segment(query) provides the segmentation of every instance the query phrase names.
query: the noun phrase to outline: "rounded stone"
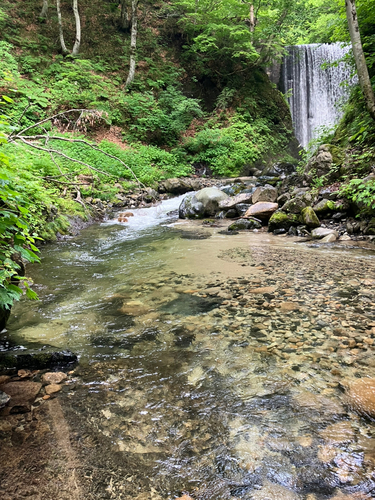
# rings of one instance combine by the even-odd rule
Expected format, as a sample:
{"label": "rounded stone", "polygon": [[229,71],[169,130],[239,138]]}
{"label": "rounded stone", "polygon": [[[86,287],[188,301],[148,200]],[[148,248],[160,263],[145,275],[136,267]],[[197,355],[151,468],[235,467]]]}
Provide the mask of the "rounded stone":
{"label": "rounded stone", "polygon": [[350,405],[356,410],[360,413],[367,416],[375,417],[375,378],[363,378],[355,380],[348,382],[348,396]]}

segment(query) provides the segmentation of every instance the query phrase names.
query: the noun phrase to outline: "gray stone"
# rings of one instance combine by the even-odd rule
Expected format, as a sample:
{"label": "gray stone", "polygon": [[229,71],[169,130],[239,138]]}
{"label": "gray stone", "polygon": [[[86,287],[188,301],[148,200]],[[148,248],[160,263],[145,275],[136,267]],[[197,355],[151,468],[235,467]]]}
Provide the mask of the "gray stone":
{"label": "gray stone", "polygon": [[337,240],[338,236],[338,232],[332,229],[320,227],[321,228],[314,229],[311,233],[312,238],[317,239],[322,239],[322,238],[331,234],[335,235]]}
{"label": "gray stone", "polygon": [[234,208],[236,205],[241,204],[251,203],[252,199],[252,195],[253,196],[251,192],[247,193],[241,193],[233,197],[228,198],[223,200],[219,202],[219,208],[223,209],[227,209]]}
{"label": "gray stone", "polygon": [[278,196],[277,189],[271,186],[267,185],[263,187],[261,186],[256,189],[252,196],[252,201],[254,204],[258,202],[268,202],[272,203],[276,201]]}
{"label": "gray stone", "polygon": [[337,238],[335,234],[331,233],[324,237],[319,241],[322,243],[331,243],[337,241]]}
{"label": "gray stone", "polygon": [[1,391],[0,392],[0,409],[4,407],[8,402],[10,400],[10,396],[7,394]]}
{"label": "gray stone", "polygon": [[333,161],[332,153],[331,155],[328,145],[324,145],[319,148],[317,153],[310,159],[305,168],[304,173],[304,177],[306,181],[311,182],[315,178],[319,178],[324,176],[330,173]]}

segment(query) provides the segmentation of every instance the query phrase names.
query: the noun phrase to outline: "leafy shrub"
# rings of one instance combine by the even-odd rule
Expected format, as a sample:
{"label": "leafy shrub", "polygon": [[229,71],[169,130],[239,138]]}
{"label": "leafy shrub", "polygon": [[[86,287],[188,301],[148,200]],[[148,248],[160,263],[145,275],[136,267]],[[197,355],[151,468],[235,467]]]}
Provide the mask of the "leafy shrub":
{"label": "leafy shrub", "polygon": [[367,212],[375,209],[375,180],[369,180],[365,182],[361,179],[352,179],[346,184],[341,187],[340,194],[341,195],[354,202],[361,207],[362,205],[362,211]]}

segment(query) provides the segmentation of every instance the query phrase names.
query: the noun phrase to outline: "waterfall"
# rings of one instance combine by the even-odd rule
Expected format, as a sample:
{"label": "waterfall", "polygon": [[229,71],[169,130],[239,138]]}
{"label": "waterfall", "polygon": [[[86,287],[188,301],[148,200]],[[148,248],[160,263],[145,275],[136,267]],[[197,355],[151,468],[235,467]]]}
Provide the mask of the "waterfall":
{"label": "waterfall", "polygon": [[[288,96],[296,137],[302,146],[306,147],[310,141],[319,135],[319,128],[324,126],[329,127],[336,125],[342,116],[341,105],[349,98],[349,86],[355,82],[351,74],[351,66],[345,62],[340,62],[335,65],[331,65],[345,56],[351,49],[349,45],[344,46],[340,43],[333,44],[317,44],[290,46],[284,59],[281,76],[282,91]],[[347,80],[349,85],[341,85]],[[327,63],[327,68],[321,66]]]}

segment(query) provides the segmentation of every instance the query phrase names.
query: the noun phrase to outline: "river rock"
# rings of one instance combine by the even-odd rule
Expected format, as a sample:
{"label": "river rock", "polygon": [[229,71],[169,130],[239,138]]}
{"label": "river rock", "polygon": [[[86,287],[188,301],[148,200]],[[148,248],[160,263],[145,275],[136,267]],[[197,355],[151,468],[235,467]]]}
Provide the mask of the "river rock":
{"label": "river rock", "polygon": [[201,186],[198,180],[186,178],[187,179],[179,178],[171,178],[173,179],[168,179],[160,183],[158,188],[159,192],[163,193],[165,192],[174,194],[178,195],[179,194],[183,194],[193,190],[198,190]]}
{"label": "river rock", "polygon": [[59,384],[64,381],[67,380],[67,375],[63,372],[47,372],[49,373],[45,373],[42,377],[42,381],[46,384]]}
{"label": "river rock", "polygon": [[296,197],[286,202],[282,207],[282,211],[287,213],[298,214],[308,205],[302,197]]}
{"label": "river rock", "polygon": [[268,228],[268,232],[273,232],[277,230],[283,229],[287,231],[291,226],[295,226],[299,224],[299,219],[297,215],[293,214],[287,214],[282,211],[276,211],[271,217],[269,221]]}
{"label": "river rock", "polygon": [[278,209],[278,203],[262,202],[257,202],[248,209],[243,218],[248,218],[255,217],[260,219],[263,221],[268,221],[274,212]]}
{"label": "river rock", "polygon": [[50,384],[45,387],[45,391],[47,395],[51,395],[58,392],[62,389],[62,386],[57,384]]}
{"label": "river rock", "polygon": [[328,212],[332,211],[334,204],[331,200],[325,199],[323,199],[313,207],[314,211],[318,214],[324,214]]}
{"label": "river rock", "polygon": [[307,182],[311,183],[313,179],[322,177],[330,173],[332,165],[333,159],[332,155],[329,149],[329,145],[323,145],[319,147],[319,148],[317,153],[310,159],[305,168],[304,173],[304,177]]}
{"label": "river rock", "polygon": [[277,189],[271,186],[267,185],[263,187],[262,186],[258,187],[254,192],[252,196],[252,200],[253,204],[257,203],[258,202],[268,202],[273,203],[277,200],[278,194]]}
{"label": "river rock", "polygon": [[349,421],[338,422],[330,425],[320,432],[321,437],[326,441],[331,444],[339,444],[347,442],[353,441],[354,437],[354,432],[352,427]]}
{"label": "river rock", "polygon": [[253,219],[240,219],[228,226],[228,231],[247,230],[259,229],[263,226],[262,225],[261,223]]}
{"label": "river rock", "polygon": [[333,233],[331,233],[324,237],[319,241],[322,243],[332,243],[336,241],[337,241],[337,236]]}
{"label": "river rock", "polygon": [[222,209],[230,209],[232,208],[237,206],[235,205],[246,203],[244,204],[251,203],[253,194],[249,193],[241,193],[236,196],[225,199],[219,202],[219,208]]}
{"label": "river rock", "polygon": [[219,203],[229,198],[224,192],[216,188],[212,187],[213,188],[205,188],[184,198],[179,208],[179,215],[181,219],[190,218],[201,218],[213,216],[220,210]]}
{"label": "river rock", "polygon": [[368,416],[375,417],[375,378],[361,378],[359,379],[351,380],[347,382],[348,389],[347,393],[349,402],[352,407],[360,413]]}
{"label": "river rock", "polygon": [[282,179],[292,174],[296,171],[296,167],[294,164],[287,162],[279,162],[277,163],[272,165],[265,168],[262,172],[262,176],[269,176],[274,177],[278,176]]}
{"label": "river rock", "polygon": [[1,390],[5,393],[11,398],[8,404],[11,413],[24,413],[30,411],[32,403],[33,403],[42,386],[42,384],[34,382],[26,381],[20,382],[10,382],[2,386],[1,385]]}
{"label": "river rock", "polygon": [[312,228],[317,228],[320,226],[320,222],[314,210],[310,207],[305,207],[302,211],[301,215],[302,217],[303,222],[307,227]]}
{"label": "river rock", "polygon": [[324,237],[332,234],[336,236],[336,240],[338,238],[339,234],[335,230],[327,228],[320,227],[315,229],[311,232],[311,234],[312,238],[316,239],[320,239],[324,238]]}

